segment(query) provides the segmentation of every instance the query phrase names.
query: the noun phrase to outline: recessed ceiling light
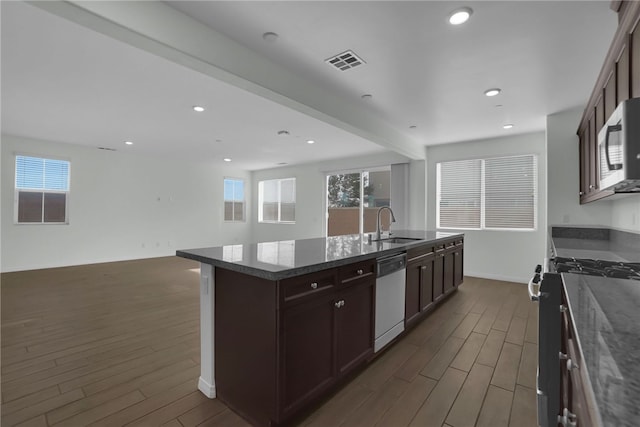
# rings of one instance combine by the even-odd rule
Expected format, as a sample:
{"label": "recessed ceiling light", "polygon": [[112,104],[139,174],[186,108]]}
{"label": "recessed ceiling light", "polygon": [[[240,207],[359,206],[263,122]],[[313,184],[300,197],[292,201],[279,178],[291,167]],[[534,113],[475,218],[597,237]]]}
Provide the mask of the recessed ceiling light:
{"label": "recessed ceiling light", "polygon": [[286,136],[290,134],[289,131],[285,130],[281,130],[277,132],[277,134],[282,136]]}
{"label": "recessed ceiling light", "polygon": [[512,124],[505,124],[504,126],[503,124],[503,129],[510,129],[514,127],[514,125]]}
{"label": "recessed ceiling light", "polygon": [[459,25],[464,23],[468,21],[473,12],[471,8],[467,7],[462,7],[464,8],[457,9],[450,14],[448,20],[450,24],[455,25]]}
{"label": "recessed ceiling light", "polygon": [[286,165],[289,163],[285,162],[279,162],[281,163],[277,163],[277,165]]}
{"label": "recessed ceiling light", "polygon": [[487,90],[483,93],[488,97],[492,97],[497,95],[501,93],[501,89],[499,88],[492,88]]}
{"label": "recessed ceiling light", "polygon": [[316,142],[313,140],[307,140],[306,142],[309,144],[313,144]]}
{"label": "recessed ceiling light", "polygon": [[496,108],[500,108],[504,106],[501,104],[496,104],[495,106]]}
{"label": "recessed ceiling light", "polygon": [[410,125],[409,128],[411,129],[415,129],[418,127],[415,125]]}
{"label": "recessed ceiling light", "polygon": [[270,42],[274,42],[278,39],[279,35],[277,33],[271,32],[265,32],[262,36],[264,40]]}
{"label": "recessed ceiling light", "polygon": [[223,160],[226,162],[230,162],[233,160],[230,158],[224,158]]}
{"label": "recessed ceiling light", "polygon": [[133,145],[133,142],[131,141],[125,141],[124,143],[127,145]]}
{"label": "recessed ceiling light", "polygon": [[360,97],[365,100],[369,100],[372,99],[372,95],[370,94],[364,94]]}
{"label": "recessed ceiling light", "polygon": [[194,106],[192,107],[194,111],[199,112],[203,112],[205,110],[204,107],[200,106]]}

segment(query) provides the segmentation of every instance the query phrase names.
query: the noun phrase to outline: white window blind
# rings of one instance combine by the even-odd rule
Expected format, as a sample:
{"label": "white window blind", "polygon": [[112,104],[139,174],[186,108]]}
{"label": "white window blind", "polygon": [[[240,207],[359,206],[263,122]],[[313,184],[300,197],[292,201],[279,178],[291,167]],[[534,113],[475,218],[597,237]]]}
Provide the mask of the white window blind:
{"label": "white window blind", "polygon": [[239,222],[244,221],[244,208],[245,204],[244,187],[244,180],[239,179],[224,178],[224,221],[234,221]]}
{"label": "white window blind", "polygon": [[260,181],[258,185],[258,196],[259,200],[258,213],[258,222],[288,223],[295,223],[296,193],[296,178],[287,178],[285,179],[280,179]]}
{"label": "white window blind", "polygon": [[478,229],[536,229],[537,183],[537,159],[535,155],[516,156],[437,163],[437,228]]}
{"label": "white window blind", "polygon": [[447,228],[481,228],[481,160],[464,160],[437,164],[438,182],[438,227]]}
{"label": "white window blind", "polygon": [[535,156],[523,156],[485,159],[485,228],[535,229],[536,189],[537,176]]}
{"label": "white window blind", "polygon": [[68,202],[70,161],[16,155],[15,167],[15,207],[14,216],[16,223],[41,223],[68,223],[68,213],[67,206]]}

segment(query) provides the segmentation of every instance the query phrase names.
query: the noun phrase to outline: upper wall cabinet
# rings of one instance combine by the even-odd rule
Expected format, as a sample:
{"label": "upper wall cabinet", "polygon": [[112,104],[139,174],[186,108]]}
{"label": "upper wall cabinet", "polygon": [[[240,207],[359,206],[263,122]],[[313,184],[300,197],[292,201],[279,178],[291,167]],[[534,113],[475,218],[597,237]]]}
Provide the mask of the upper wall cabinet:
{"label": "upper wall cabinet", "polygon": [[603,191],[599,189],[599,182],[598,167],[599,157],[597,140],[599,132],[618,104],[626,99],[640,97],[640,27],[638,23],[640,19],[640,1],[620,1],[611,1],[611,8],[618,12],[619,25],[601,71],[582,118],[577,132],[579,137],[580,185],[579,194],[581,204],[591,202],[613,194],[611,191]]}

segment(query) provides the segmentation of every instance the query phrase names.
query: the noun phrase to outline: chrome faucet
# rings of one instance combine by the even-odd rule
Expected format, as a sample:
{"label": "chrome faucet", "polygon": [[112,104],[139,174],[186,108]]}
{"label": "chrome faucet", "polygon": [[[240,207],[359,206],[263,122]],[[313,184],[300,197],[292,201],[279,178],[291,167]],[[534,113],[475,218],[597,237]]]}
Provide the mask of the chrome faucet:
{"label": "chrome faucet", "polygon": [[378,209],[377,216],[376,240],[380,240],[381,238],[381,211],[384,209],[388,209],[390,213],[391,217],[391,223],[396,222],[396,220],[393,212],[391,208],[387,206],[383,206]]}

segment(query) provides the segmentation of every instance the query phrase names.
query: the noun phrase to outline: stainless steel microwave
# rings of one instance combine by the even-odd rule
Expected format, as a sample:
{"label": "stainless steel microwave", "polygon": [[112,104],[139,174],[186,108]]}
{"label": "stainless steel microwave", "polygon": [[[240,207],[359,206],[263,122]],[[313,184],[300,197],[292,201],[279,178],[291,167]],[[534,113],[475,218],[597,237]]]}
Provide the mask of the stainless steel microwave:
{"label": "stainless steel microwave", "polygon": [[621,193],[630,192],[640,192],[640,98],[633,98],[620,103],[598,134],[599,180],[601,190],[610,190]]}

